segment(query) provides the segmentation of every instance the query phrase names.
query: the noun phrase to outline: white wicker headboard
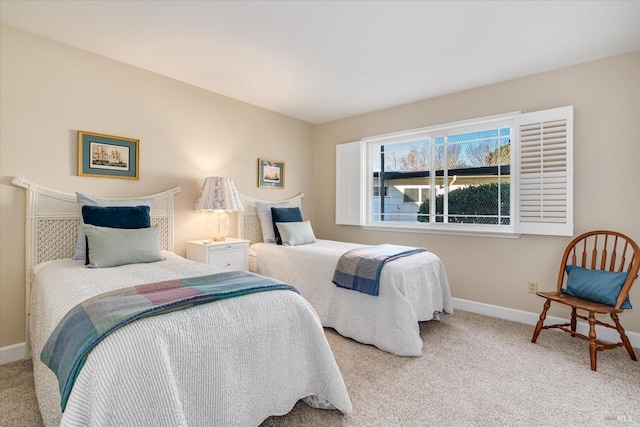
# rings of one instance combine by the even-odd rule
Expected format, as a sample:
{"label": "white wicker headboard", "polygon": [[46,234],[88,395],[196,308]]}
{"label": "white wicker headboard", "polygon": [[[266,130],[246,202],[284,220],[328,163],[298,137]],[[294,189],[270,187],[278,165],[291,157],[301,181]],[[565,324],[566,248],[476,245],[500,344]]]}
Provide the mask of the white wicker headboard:
{"label": "white wicker headboard", "polygon": [[237,223],[237,235],[239,238],[249,240],[251,245],[263,241],[260,223],[256,209],[256,202],[269,203],[283,203],[288,202],[291,207],[297,207],[301,208],[304,193],[301,193],[289,199],[273,201],[262,200],[250,197],[240,193],[240,197],[243,205],[243,211],[238,212]]}
{"label": "white wicker headboard", "polygon": [[[76,194],[57,191],[33,183],[19,177],[13,177],[12,184],[27,190],[26,199],[26,248],[25,261],[27,332],[28,333],[28,317],[30,313],[30,283],[32,270],[35,265],[42,262],[58,259],[71,259],[74,253],[77,239],[77,233],[81,214],[80,207],[76,199]],[[162,250],[173,251],[174,213],[174,195],[182,191],[181,187],[177,186],[171,189],[156,194],[120,199],[153,199],[151,211],[151,224],[160,226],[160,246]]]}

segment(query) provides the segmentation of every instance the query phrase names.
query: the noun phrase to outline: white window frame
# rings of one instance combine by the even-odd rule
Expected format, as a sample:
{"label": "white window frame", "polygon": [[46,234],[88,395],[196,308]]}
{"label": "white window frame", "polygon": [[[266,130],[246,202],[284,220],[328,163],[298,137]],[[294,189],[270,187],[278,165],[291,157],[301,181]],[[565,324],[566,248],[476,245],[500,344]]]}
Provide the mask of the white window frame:
{"label": "white window frame", "polygon": [[[515,112],[363,138],[359,141],[336,145],[336,224],[359,225],[365,229],[378,230],[455,234],[500,237],[517,237],[521,234],[532,234],[573,236],[573,106],[567,106],[553,109],[529,113]],[[474,128],[483,129],[494,124],[498,127],[510,126],[512,130],[510,186],[510,225],[500,225],[396,222],[373,221],[372,198],[373,173],[371,169],[373,162],[373,145],[431,138],[437,133],[473,132]],[[559,121],[563,126],[563,133],[544,131],[548,126],[555,127]],[[541,170],[552,159],[560,172]],[[531,162],[531,147],[538,150],[540,155],[539,162]],[[525,149],[521,154],[521,146],[524,141]],[[521,169],[525,178],[521,181]],[[350,205],[346,209],[344,203]],[[521,141],[521,134],[525,140]]]}

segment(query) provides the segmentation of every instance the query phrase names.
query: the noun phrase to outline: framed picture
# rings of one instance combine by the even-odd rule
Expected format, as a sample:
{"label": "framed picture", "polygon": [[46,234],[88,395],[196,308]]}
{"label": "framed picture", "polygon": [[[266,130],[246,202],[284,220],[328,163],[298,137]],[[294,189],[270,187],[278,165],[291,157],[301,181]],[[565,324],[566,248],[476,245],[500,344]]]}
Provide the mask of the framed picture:
{"label": "framed picture", "polygon": [[285,163],[281,161],[270,160],[266,159],[258,159],[258,187],[262,187],[284,189],[284,185]]}
{"label": "framed picture", "polygon": [[130,179],[139,179],[139,140],[135,139],[81,131],[78,131],[78,176],[85,176]]}

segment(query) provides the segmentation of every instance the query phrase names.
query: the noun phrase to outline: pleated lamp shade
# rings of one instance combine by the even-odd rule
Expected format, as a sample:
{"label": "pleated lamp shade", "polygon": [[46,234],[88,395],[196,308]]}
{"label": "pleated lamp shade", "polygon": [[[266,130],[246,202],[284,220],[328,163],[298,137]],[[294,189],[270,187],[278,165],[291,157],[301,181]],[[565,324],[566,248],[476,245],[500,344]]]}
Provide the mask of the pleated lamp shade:
{"label": "pleated lamp shade", "polygon": [[230,223],[228,214],[224,211],[242,211],[243,209],[241,200],[232,179],[227,177],[207,177],[202,188],[194,207],[194,210],[201,211],[209,211],[211,214],[207,221],[207,226],[208,232],[213,241],[224,241],[230,230]]}

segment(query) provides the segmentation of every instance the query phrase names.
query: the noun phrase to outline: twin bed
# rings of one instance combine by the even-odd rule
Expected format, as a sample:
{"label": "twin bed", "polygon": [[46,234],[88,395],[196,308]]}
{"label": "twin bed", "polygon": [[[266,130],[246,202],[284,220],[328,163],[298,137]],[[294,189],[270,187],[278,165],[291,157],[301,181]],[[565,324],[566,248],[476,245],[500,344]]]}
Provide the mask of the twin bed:
{"label": "twin bed", "polygon": [[441,260],[433,253],[426,251],[400,258],[384,265],[380,277],[379,296],[374,296],[336,286],[333,282],[334,271],[341,255],[350,250],[366,247],[364,245],[317,239],[312,243],[287,246],[264,242],[263,231],[270,227],[269,220],[258,210],[273,207],[300,208],[304,194],[278,202],[261,200],[241,195],[244,210],[238,214],[238,235],[251,242],[250,251],[250,270],[266,276],[273,277],[295,286],[314,308],[324,326],[333,328],[342,335],[363,343],[374,345],[380,349],[401,356],[418,356],[422,354],[423,341],[420,335],[418,322],[439,319],[442,315],[453,313],[452,302],[447,276]]}
{"label": "twin bed", "polygon": [[[138,320],[116,329],[88,353],[61,413],[61,391],[55,375],[39,358],[52,332],[69,311],[91,297],[138,285],[205,276],[220,270],[173,255],[173,198],[180,188],[121,202],[131,205],[142,199],[150,203],[150,226],[158,228],[162,261],[121,265],[108,268],[87,268],[83,260],[72,260],[81,219],[80,207],[75,194],[61,193],[15,177],[12,184],[27,189],[27,306],[30,352],[33,359],[36,394],[45,425],[258,425],[269,416],[287,414],[300,398],[313,407],[351,413],[352,407],[346,388],[322,328],[331,327],[343,335],[400,356],[420,356],[423,346],[417,323],[452,312],[450,292],[444,268],[437,256],[426,251],[395,260],[382,268],[378,297],[335,286],[332,282],[336,261],[344,251],[363,246],[323,240],[297,246],[283,246],[264,242],[255,203],[269,203],[243,196],[244,211],[238,215],[238,236],[250,240],[250,270],[296,287],[300,293],[283,289],[244,295]],[[302,195],[284,202],[290,206],[301,206]]]}
{"label": "twin bed", "polygon": [[180,187],[139,199],[151,201],[151,224],[160,228],[160,247],[164,261],[123,265],[109,268],[87,268],[82,260],[71,260],[76,243],[80,217],[76,195],[57,192],[15,177],[13,184],[27,189],[27,307],[30,327],[29,338],[38,402],[45,425],[258,425],[269,416],[287,414],[300,398],[313,407],[351,412],[352,406],[343,380],[316,314],[308,302],[297,293],[289,290],[273,290],[226,299],[135,321],[115,330],[89,353],[68,397],[65,410],[61,413],[61,394],[56,376],[40,359],[41,350],[54,329],[69,310],[86,299],[102,293],[131,286],[216,273],[211,267],[183,259],[169,252],[173,244],[173,197]]}

